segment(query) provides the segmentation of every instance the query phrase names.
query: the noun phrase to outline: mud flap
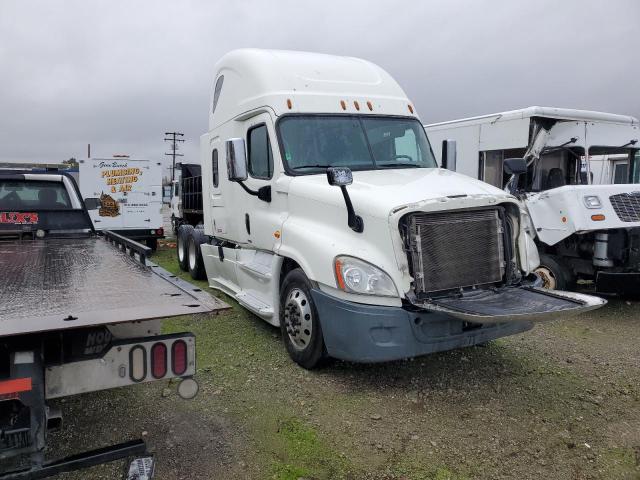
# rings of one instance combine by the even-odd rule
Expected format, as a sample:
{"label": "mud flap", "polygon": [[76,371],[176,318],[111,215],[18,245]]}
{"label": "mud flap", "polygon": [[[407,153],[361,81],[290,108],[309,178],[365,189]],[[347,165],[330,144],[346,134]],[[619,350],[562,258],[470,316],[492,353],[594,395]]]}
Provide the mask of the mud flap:
{"label": "mud flap", "polygon": [[461,320],[482,324],[526,321],[531,322],[537,322],[570,316],[598,308],[606,304],[606,300],[598,297],[572,292],[560,291],[531,287],[509,287],[500,289],[466,292],[461,295],[430,300],[421,306],[426,309],[446,313]]}

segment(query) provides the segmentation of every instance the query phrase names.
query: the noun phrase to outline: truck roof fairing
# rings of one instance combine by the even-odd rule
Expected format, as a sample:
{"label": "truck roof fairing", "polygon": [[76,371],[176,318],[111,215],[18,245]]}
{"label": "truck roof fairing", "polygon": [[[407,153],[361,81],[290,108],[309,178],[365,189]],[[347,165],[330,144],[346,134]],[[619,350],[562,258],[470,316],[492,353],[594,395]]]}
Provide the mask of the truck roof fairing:
{"label": "truck roof fairing", "polygon": [[209,104],[209,129],[250,112],[252,116],[256,110],[268,109],[279,116],[289,113],[338,113],[416,116],[413,106],[405,93],[395,80],[382,68],[370,62],[357,58],[296,51],[249,49],[238,49],[228,53],[216,64],[212,90],[223,75],[214,111],[213,106],[214,93]]}

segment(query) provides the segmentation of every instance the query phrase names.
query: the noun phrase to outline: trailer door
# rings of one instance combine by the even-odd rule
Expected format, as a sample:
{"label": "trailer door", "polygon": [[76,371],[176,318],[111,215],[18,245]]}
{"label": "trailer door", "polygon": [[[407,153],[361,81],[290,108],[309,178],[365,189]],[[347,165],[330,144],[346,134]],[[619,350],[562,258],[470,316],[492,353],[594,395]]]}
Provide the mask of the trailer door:
{"label": "trailer door", "polygon": [[120,230],[123,226],[122,204],[123,194],[118,192],[119,187],[116,183],[118,176],[114,174],[120,167],[121,162],[110,159],[88,159],[79,161],[79,185],[81,193],[83,199],[100,198],[100,209],[88,211],[96,230]]}

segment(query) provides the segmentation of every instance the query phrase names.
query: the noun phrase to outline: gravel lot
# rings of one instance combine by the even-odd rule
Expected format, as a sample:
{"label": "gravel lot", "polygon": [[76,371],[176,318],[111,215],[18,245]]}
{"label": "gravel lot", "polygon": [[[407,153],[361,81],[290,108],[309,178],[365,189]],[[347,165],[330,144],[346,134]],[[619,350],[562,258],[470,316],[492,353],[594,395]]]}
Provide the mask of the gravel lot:
{"label": "gravel lot", "polygon": [[[64,444],[64,448],[52,448],[51,456],[144,436],[158,455],[158,479],[447,479],[640,479],[640,303],[613,300],[605,308],[579,317],[544,324],[527,333],[477,347],[381,365],[356,365],[336,361],[320,371],[306,372],[289,361],[278,332],[222,296],[234,309],[223,314],[165,321],[166,332],[190,330],[197,334],[200,395],[193,401],[180,401],[172,384],[159,383],[72,398],[60,404],[66,417],[63,430],[51,435],[51,445]],[[124,465],[114,463],[60,479],[117,479]],[[160,249],[156,260],[170,270],[178,272],[171,249]]]}

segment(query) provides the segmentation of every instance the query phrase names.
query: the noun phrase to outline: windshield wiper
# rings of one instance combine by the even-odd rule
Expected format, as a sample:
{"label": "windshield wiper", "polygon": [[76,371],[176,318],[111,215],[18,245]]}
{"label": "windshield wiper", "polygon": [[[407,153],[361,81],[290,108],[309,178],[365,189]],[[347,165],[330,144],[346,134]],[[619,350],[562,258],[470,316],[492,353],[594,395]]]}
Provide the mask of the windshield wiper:
{"label": "windshield wiper", "polygon": [[388,168],[417,168],[421,167],[419,165],[414,163],[392,162],[389,162],[385,163],[377,163],[376,165],[377,167]]}
{"label": "windshield wiper", "polygon": [[299,166],[291,167],[293,170],[309,168],[328,168],[332,166],[333,165],[308,164],[310,165],[303,165]]}

